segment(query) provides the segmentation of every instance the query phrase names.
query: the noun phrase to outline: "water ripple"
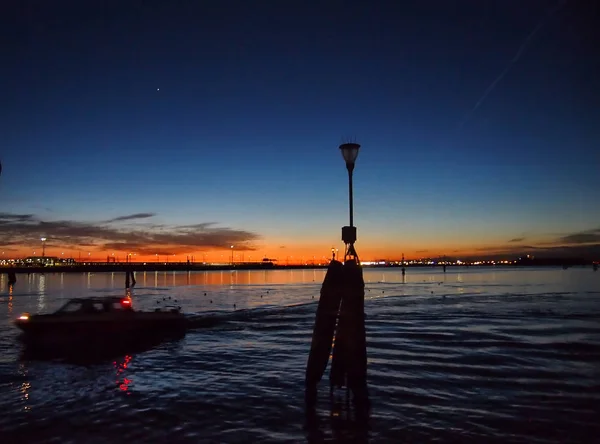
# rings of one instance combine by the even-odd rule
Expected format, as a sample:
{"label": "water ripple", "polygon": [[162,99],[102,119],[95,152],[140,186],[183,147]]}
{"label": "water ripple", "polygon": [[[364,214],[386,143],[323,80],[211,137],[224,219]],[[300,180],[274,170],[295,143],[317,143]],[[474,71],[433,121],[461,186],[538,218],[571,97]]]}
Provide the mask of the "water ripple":
{"label": "water ripple", "polygon": [[[78,365],[62,361],[22,360],[10,320],[21,311],[37,312],[39,294],[31,277],[20,293],[18,285],[11,304],[0,305],[0,442],[88,443],[125,442],[347,442],[372,443],[399,442],[574,443],[593,442],[600,434],[597,409],[600,404],[600,293],[596,289],[598,274],[573,268],[564,273],[553,270],[518,270],[447,273],[411,270],[404,283],[397,272],[367,271],[367,333],[370,395],[373,406],[369,416],[363,418],[346,405],[344,392],[337,392],[329,399],[326,373],[315,413],[303,411],[304,373],[319,289],[322,274],[302,274],[244,275],[248,284],[237,284],[230,274],[218,274],[218,279],[228,280],[221,287],[208,278],[174,274],[138,276],[137,306],[152,308],[157,296],[177,299],[194,320],[214,318],[218,321],[208,327],[200,323],[183,338],[144,352],[101,363]],[[52,310],[83,289],[80,277],[45,275],[45,309]],[[89,294],[120,294],[109,276],[92,275]]]}

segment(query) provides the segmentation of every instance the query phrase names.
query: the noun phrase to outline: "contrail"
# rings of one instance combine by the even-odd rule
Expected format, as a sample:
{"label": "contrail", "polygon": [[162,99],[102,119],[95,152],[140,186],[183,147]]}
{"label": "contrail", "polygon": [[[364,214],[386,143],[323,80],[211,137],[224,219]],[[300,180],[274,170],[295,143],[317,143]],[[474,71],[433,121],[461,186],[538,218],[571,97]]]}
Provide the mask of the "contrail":
{"label": "contrail", "polygon": [[473,114],[482,104],[497,85],[509,71],[512,67],[520,58],[533,38],[545,24],[550,17],[563,7],[564,7],[568,0],[560,0],[540,21],[536,26],[526,37],[518,49],[516,53],[504,69],[493,81],[484,92],[480,99],[476,102],[474,106],[466,115],[464,119],[457,128],[457,132],[466,124]]}

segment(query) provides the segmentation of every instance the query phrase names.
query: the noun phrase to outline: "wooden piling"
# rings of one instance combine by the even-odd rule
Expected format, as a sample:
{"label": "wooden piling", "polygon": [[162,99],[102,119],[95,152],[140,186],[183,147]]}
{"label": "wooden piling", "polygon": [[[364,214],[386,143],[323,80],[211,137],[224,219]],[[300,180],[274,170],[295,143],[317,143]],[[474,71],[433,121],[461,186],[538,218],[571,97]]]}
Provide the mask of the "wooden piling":
{"label": "wooden piling", "polygon": [[305,381],[307,403],[313,403],[316,397],[316,389],[326,369],[330,356],[339,308],[342,297],[344,274],[344,267],[342,263],[333,259],[329,265],[320,293],[320,299],[318,304],[312,338],[311,347],[307,363]]}

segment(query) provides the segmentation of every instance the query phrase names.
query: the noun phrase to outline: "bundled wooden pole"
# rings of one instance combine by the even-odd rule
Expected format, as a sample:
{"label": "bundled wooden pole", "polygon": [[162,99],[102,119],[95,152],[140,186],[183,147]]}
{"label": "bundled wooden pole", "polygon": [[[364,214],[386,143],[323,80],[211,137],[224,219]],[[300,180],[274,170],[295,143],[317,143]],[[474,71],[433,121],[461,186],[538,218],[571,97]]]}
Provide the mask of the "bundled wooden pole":
{"label": "bundled wooden pole", "polygon": [[340,314],[335,336],[335,341],[330,374],[330,382],[331,390],[335,387],[340,388],[345,386],[352,391],[354,399],[357,403],[368,404],[368,394],[366,378],[367,374],[366,332],[365,327],[364,302],[364,281],[361,267],[356,259],[349,259],[344,266],[344,275],[343,290]]}
{"label": "bundled wooden pole", "polygon": [[317,386],[325,372],[331,351],[338,313],[342,297],[344,274],[344,267],[342,263],[333,259],[329,265],[321,290],[312,337],[311,347],[307,364],[305,380],[306,393],[306,400],[308,404],[313,404],[316,399]]}
{"label": "bundled wooden pole", "polygon": [[317,387],[326,369],[331,353],[332,357],[330,373],[330,389],[346,387],[352,391],[354,401],[362,406],[368,406],[366,338],[364,307],[364,282],[362,268],[356,259],[350,259],[343,265],[335,260],[330,263],[322,288],[314,326],[311,347],[307,365],[305,383],[307,404],[312,405],[316,402]]}

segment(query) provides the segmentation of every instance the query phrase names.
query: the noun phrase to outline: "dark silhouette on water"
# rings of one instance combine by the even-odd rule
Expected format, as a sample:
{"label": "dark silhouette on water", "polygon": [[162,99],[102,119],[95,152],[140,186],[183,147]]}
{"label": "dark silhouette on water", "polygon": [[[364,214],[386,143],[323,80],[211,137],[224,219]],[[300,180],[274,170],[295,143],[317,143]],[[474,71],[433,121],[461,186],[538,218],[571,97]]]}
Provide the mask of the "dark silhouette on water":
{"label": "dark silhouette on water", "polygon": [[330,264],[321,289],[319,302],[318,304],[309,357],[307,365],[305,382],[306,388],[307,401],[310,405],[315,401],[316,395],[316,388],[324,373],[330,356],[339,308],[342,299],[343,283],[343,264],[333,259]]}
{"label": "dark silhouette on water", "polygon": [[349,181],[349,226],[342,227],[342,239],[345,244],[344,264],[335,260],[334,254],[323,283],[314,326],[311,347],[307,364],[305,383],[305,399],[308,409],[314,408],[317,397],[317,386],[325,371],[333,342],[332,362],[330,372],[330,394],[336,388],[345,387],[353,392],[353,399],[357,408],[369,408],[369,403],[366,379],[367,369],[366,338],[364,319],[364,282],[361,265],[354,246],[356,239],[356,228],[353,224],[352,172],[360,144],[347,143],[340,146],[346,163]]}
{"label": "dark silhouette on water", "polygon": [[[134,273],[132,270],[128,270],[126,271],[126,275],[125,288],[127,289],[132,288],[135,286],[136,282],[134,275]],[[130,280],[131,278],[131,282],[130,284]]]}
{"label": "dark silhouette on water", "polygon": [[8,274],[8,285],[10,286],[14,286],[15,283],[16,285],[17,280],[16,275],[14,271],[10,271],[6,274]]}
{"label": "dark silhouette on water", "polygon": [[351,259],[347,259],[343,269],[342,298],[338,323],[334,342],[330,375],[330,384],[331,390],[335,387],[340,388],[345,386],[353,392],[355,402],[368,405],[368,397],[366,381],[367,365],[364,301],[364,281],[361,267],[357,256]]}
{"label": "dark silhouette on water", "polygon": [[169,337],[155,335],[147,335],[143,337],[128,338],[124,336],[120,341],[102,342],[104,341],[95,342],[91,347],[71,347],[67,345],[49,347],[31,343],[23,343],[19,357],[21,361],[61,361],[67,363],[79,365],[86,365],[97,364],[114,360],[116,358],[126,355],[132,355],[148,351],[162,344],[171,342],[175,343],[180,341],[184,336],[183,332]]}

